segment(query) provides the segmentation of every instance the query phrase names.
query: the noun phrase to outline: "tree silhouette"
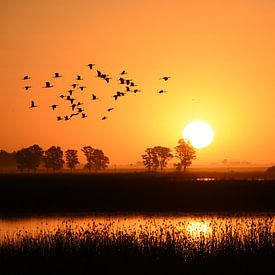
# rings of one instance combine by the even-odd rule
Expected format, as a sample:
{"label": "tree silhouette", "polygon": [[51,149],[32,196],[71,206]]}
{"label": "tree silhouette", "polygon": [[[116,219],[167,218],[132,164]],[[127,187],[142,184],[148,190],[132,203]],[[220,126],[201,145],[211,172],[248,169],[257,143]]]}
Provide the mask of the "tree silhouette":
{"label": "tree silhouette", "polygon": [[69,149],[65,152],[65,156],[66,162],[67,167],[69,167],[71,171],[71,173],[74,168],[75,168],[77,164],[79,164],[78,156],[77,154],[77,150]]}
{"label": "tree silhouette", "polygon": [[85,165],[85,168],[89,169],[90,172],[92,168],[92,156],[94,149],[90,146],[84,146],[81,150],[84,154],[86,158],[87,162]]}
{"label": "tree silhouette", "polygon": [[15,156],[17,164],[18,169],[22,171],[25,169],[29,170],[33,170],[36,171],[39,166],[40,165],[43,154],[43,149],[38,145],[34,145],[27,148],[24,148],[16,152]]}
{"label": "tree silhouette", "polygon": [[0,167],[8,168],[15,167],[16,165],[16,157],[15,159],[16,152],[14,152],[10,153],[4,150],[0,150]]}
{"label": "tree silhouette", "polygon": [[59,170],[64,167],[63,166],[64,162],[63,157],[63,152],[59,146],[53,146],[46,150],[45,153],[44,158],[43,158],[45,165],[46,168],[52,168],[53,170],[54,171]]}
{"label": "tree silhouette", "polygon": [[145,151],[146,154],[144,154],[142,155],[143,161],[144,166],[148,169],[149,172],[153,170],[151,169],[155,169],[158,168],[154,165],[157,163],[157,159],[155,151],[154,152],[153,148],[147,148]]}
{"label": "tree silhouette", "polygon": [[107,168],[109,163],[109,158],[106,156],[104,154],[102,150],[93,148],[90,146],[86,146],[82,148],[82,152],[83,152],[86,158],[87,162],[85,166],[85,168],[89,169],[90,172],[93,168],[96,171]]}
{"label": "tree silhouette", "polygon": [[160,146],[156,146],[152,148],[148,148],[145,150],[146,154],[142,155],[143,161],[143,163],[149,171],[153,168],[156,170],[158,168],[160,168],[161,172],[167,165],[167,161],[173,157],[172,153],[170,148]]}
{"label": "tree silhouette", "polygon": [[179,163],[175,164],[177,170],[180,171],[181,171],[182,167],[183,167],[185,173],[187,167],[191,165],[193,159],[196,159],[196,152],[194,148],[191,144],[190,142],[187,142],[183,139],[181,139],[177,142],[180,144],[175,147],[176,153],[175,157],[179,159]]}

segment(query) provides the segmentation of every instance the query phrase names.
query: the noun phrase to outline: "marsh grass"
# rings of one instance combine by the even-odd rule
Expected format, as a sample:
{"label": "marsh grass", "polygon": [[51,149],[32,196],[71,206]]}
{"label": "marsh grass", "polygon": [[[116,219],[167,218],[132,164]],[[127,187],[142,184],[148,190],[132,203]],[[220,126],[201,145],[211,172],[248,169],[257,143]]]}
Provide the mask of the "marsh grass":
{"label": "marsh grass", "polygon": [[131,226],[117,227],[114,222],[104,223],[96,223],[92,221],[85,226],[75,226],[71,221],[64,221],[58,228],[49,230],[41,230],[34,234],[27,231],[19,231],[12,236],[6,235],[0,245],[0,260],[1,274],[51,274],[58,273],[91,274],[97,270],[97,274],[150,274],[154,273],[187,274],[200,273],[210,269],[212,273],[233,274],[259,274],[272,267],[275,259],[275,234],[273,230],[273,218],[267,218],[259,219],[243,218],[234,222],[229,219],[222,224],[213,219],[210,223],[211,230],[206,232],[200,229],[190,230],[190,226],[185,223],[171,223],[164,220],[162,224],[154,224],[153,220],[139,226]]}

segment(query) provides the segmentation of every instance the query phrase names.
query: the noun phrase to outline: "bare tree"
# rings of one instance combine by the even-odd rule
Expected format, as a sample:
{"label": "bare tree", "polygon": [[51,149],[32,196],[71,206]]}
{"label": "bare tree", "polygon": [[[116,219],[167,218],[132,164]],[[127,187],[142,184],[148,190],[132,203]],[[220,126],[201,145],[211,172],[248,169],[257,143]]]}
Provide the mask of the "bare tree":
{"label": "bare tree", "polygon": [[71,171],[71,173],[74,168],[75,168],[77,164],[79,164],[78,156],[77,154],[77,150],[69,149],[65,152],[65,156],[66,162],[67,167],[69,167]]}
{"label": "bare tree", "polygon": [[45,153],[44,158],[43,158],[45,165],[46,168],[52,168],[53,170],[54,171],[62,169],[63,167],[64,162],[63,157],[63,153],[62,149],[58,146],[53,146],[46,150]]}
{"label": "bare tree", "polygon": [[192,160],[196,159],[196,152],[194,148],[191,144],[190,142],[187,142],[183,139],[181,139],[177,142],[180,144],[175,147],[176,153],[175,157],[179,159],[179,163],[175,164],[177,170],[180,171],[181,171],[183,167],[185,173],[186,169],[186,168],[192,164]]}

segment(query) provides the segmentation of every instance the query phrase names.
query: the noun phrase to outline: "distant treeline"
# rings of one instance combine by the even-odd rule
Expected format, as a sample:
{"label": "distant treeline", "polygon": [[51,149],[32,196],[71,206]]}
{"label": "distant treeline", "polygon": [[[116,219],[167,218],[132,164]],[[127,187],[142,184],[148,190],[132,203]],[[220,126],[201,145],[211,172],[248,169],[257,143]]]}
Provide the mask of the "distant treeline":
{"label": "distant treeline", "polygon": [[[38,145],[36,144],[29,147],[21,149],[15,152],[10,153],[0,149],[0,168],[16,168],[21,171],[37,171],[38,167],[43,167],[50,171],[58,171],[64,168],[64,165],[72,171],[74,170],[79,163],[78,155],[78,151],[74,149],[69,149],[63,152],[60,146],[52,146],[46,150],[44,150]],[[143,164],[148,171],[155,171],[159,170],[162,171],[167,165],[168,161],[174,157],[178,159],[178,162],[174,164],[175,168],[179,171],[184,170],[192,164],[192,160],[196,158],[196,154],[195,150],[191,144],[183,139],[180,139],[177,146],[175,148],[175,153],[173,156],[171,148],[160,146],[155,146],[151,148],[147,148],[142,156]],[[109,159],[101,149],[97,149],[90,146],[85,146],[80,150],[85,154],[86,162],[84,168],[90,171],[98,171],[106,169],[109,163]]]}
{"label": "distant treeline", "polygon": [[[42,166],[48,170],[57,171],[61,170],[64,166],[64,165],[72,171],[79,163],[78,155],[78,151],[74,149],[68,149],[64,153],[60,146],[52,146],[46,150],[44,150],[38,145],[36,144],[29,147],[21,149],[15,152],[9,153],[3,150],[0,150],[0,167],[5,168],[12,168],[17,167],[18,170],[22,171],[37,171],[38,168]],[[97,149],[90,146],[84,146],[81,150],[84,154],[86,158],[86,163],[84,167],[90,171],[92,170],[96,171],[103,170],[108,167],[109,162],[109,158],[105,155],[101,149]]]}

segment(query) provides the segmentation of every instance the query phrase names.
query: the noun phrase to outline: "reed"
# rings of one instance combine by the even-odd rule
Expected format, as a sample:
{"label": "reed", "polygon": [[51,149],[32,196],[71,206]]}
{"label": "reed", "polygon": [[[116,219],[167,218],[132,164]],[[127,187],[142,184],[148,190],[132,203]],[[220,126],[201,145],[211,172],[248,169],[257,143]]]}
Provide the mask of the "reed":
{"label": "reed", "polygon": [[255,221],[251,218],[243,218],[240,225],[234,223],[229,219],[220,230],[220,224],[215,221],[211,222],[211,231],[207,232],[187,230],[189,224],[171,223],[164,221],[161,225],[155,226],[152,221],[148,221],[145,225],[135,226],[116,227],[113,222],[97,224],[92,221],[84,227],[76,227],[69,221],[65,221],[57,228],[53,230],[41,230],[35,234],[25,231],[20,231],[12,236],[5,236],[0,246],[0,261],[1,275],[8,270],[10,274],[24,274],[24,270],[29,274],[42,267],[45,272],[77,272],[84,273],[99,270],[99,274],[118,274],[115,272],[130,274],[144,274],[154,272],[162,273],[171,272],[175,273],[184,271],[201,274],[202,270],[210,270],[214,273],[223,270],[223,274],[240,271],[240,274],[267,270],[273,265],[275,258],[275,234],[273,230],[273,218],[267,218]]}

